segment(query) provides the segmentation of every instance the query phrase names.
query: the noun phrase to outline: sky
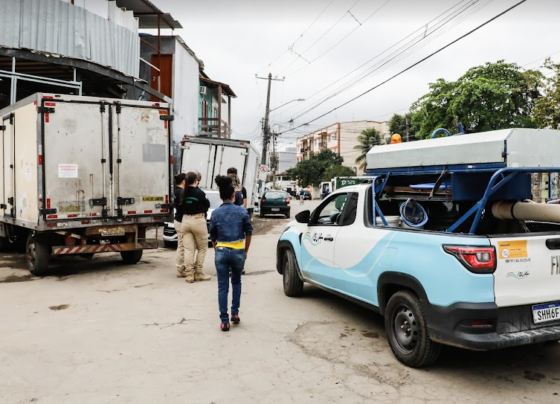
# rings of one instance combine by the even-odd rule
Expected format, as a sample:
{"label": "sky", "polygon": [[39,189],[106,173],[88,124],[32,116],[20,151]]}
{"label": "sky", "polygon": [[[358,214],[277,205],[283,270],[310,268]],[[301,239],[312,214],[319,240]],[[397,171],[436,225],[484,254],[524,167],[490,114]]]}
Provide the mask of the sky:
{"label": "sky", "polygon": [[[232,101],[232,125],[234,137],[259,143],[262,134],[261,121],[265,114],[267,82],[256,77],[267,77],[270,72],[279,81],[272,81],[270,127],[279,134],[280,147],[294,144],[297,137],[333,123],[360,120],[386,121],[395,113],[405,113],[416,100],[429,91],[429,84],[440,78],[455,80],[472,67],[503,59],[529,69],[539,68],[547,56],[560,63],[560,0],[529,0],[441,52],[384,84],[380,84],[519,2],[520,0],[200,0],[151,0],[154,4],[180,21],[184,29],[175,30],[204,62],[206,72],[212,79],[229,84],[238,97]],[[337,107],[377,85],[374,90],[345,106]]]}

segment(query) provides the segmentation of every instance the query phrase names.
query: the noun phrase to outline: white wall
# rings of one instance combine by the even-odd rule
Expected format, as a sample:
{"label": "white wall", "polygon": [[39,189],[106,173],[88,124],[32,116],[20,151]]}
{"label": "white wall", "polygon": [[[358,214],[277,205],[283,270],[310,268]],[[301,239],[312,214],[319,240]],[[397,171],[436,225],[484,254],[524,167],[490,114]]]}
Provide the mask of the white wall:
{"label": "white wall", "polygon": [[198,113],[199,91],[199,66],[198,62],[188,51],[182,44],[180,40],[176,39],[173,65],[173,95],[174,121],[172,122],[173,138],[174,142],[179,142],[185,135],[194,136],[198,134]]}

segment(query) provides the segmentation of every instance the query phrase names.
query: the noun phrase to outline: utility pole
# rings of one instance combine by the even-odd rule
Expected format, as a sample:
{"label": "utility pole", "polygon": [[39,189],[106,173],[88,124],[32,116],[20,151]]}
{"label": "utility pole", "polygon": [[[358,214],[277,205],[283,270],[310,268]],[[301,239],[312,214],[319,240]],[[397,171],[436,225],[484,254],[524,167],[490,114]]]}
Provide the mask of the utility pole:
{"label": "utility pole", "polygon": [[409,140],[409,128],[408,121],[408,117],[405,113],[406,130],[406,142],[410,141]]}
{"label": "utility pole", "polygon": [[[284,79],[279,79],[273,78],[271,73],[269,73],[267,78],[261,77],[256,76],[257,79],[268,80],[268,86],[266,107],[264,120],[263,133],[263,139],[261,161],[262,166],[267,164],[268,145],[270,138],[269,118],[270,112],[271,85],[272,81],[284,81]],[[261,189],[264,189],[263,182],[261,183]]]}
{"label": "utility pole", "polygon": [[276,133],[272,133],[272,146],[273,150],[272,154],[273,156],[271,159],[271,170],[273,178],[273,188],[276,188],[276,182],[275,178],[276,172],[278,165],[278,160],[277,147],[276,149],[277,143],[277,135]]}

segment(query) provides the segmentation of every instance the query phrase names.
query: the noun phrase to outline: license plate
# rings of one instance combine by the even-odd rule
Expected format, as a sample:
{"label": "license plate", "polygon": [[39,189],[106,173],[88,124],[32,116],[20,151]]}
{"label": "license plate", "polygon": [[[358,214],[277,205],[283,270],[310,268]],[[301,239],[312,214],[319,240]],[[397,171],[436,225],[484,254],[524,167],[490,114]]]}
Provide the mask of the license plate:
{"label": "license plate", "polygon": [[560,303],[552,303],[548,304],[536,305],[532,307],[534,323],[537,324],[547,322],[560,320]]}
{"label": "license plate", "polygon": [[125,233],[125,229],[120,227],[115,227],[111,228],[104,228],[99,230],[99,232],[102,236],[106,237],[111,236],[123,236],[127,233]]}
{"label": "license plate", "polygon": [[272,208],[271,211],[277,212],[275,211],[280,211],[280,209],[278,208]]}

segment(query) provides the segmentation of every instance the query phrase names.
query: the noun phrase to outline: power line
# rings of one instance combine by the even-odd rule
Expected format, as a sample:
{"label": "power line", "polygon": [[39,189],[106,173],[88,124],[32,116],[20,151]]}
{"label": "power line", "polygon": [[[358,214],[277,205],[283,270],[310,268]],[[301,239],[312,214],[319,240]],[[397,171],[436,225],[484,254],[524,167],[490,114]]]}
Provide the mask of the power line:
{"label": "power line", "polygon": [[483,23],[453,41],[433,52],[425,57],[380,83],[338,106],[323,114],[293,129],[305,126],[307,124],[314,122],[323,117],[345,106],[362,97],[385,84],[391,81],[410,70],[455,44],[502,16],[526,2],[528,0],[521,0],[521,1]]}
{"label": "power line", "polygon": [[[392,53],[369,68],[369,69],[338,87],[329,95],[322,100],[304,110],[292,118],[296,119],[312,111],[332,98],[350,89],[369,76],[376,72],[384,71],[396,64],[415,51],[415,48],[426,46],[445,33],[458,25],[473,14],[485,7],[494,0],[483,0],[487,2],[478,4],[478,8],[473,9],[467,14],[460,18],[449,27],[442,31],[440,30],[464,13],[471,7],[481,0],[476,0],[464,9],[458,10],[454,15],[446,17],[447,21],[445,20],[439,22],[432,28],[430,28],[430,32],[422,34],[420,38],[415,42],[408,45],[404,45]],[[434,32],[437,35],[433,36]]]}
{"label": "power line", "polygon": [[[347,77],[351,75],[370,63],[388,52],[419,32],[424,31],[425,27],[429,25],[454,9],[462,3],[468,0],[460,0],[457,4],[450,8],[445,11],[430,21],[426,24],[414,31],[410,34],[374,57],[330,84],[322,89],[309,96],[305,97],[306,100],[310,100],[319,94],[325,91],[329,88],[343,80]],[[295,108],[296,106],[287,107],[285,111]]]}
{"label": "power line", "polygon": [[289,64],[289,65],[282,69],[279,73],[281,73],[286,70],[299,60],[299,58],[311,63],[302,57],[306,53],[325,37],[330,32],[338,25],[359,2],[361,0],[357,0],[343,15],[314,42],[308,47],[303,51],[298,54],[293,49],[293,45],[290,51],[299,56]]}
{"label": "power line", "polygon": [[[291,46],[293,47],[307,32],[320,18],[326,11],[336,0],[331,0],[330,2],[315,19],[294,41]],[[287,53],[291,50],[289,46],[285,51],[266,66],[258,70],[260,72],[265,69],[268,68],[274,63],[280,59]]]}
{"label": "power line", "polygon": [[318,60],[330,52],[344,41],[370,19],[388,4],[392,0],[386,0],[384,3],[365,19],[363,23],[360,23],[353,14],[349,10],[348,13],[358,22],[359,26],[356,27],[334,45],[321,54],[306,65],[295,71],[286,75],[291,76],[299,72]]}

